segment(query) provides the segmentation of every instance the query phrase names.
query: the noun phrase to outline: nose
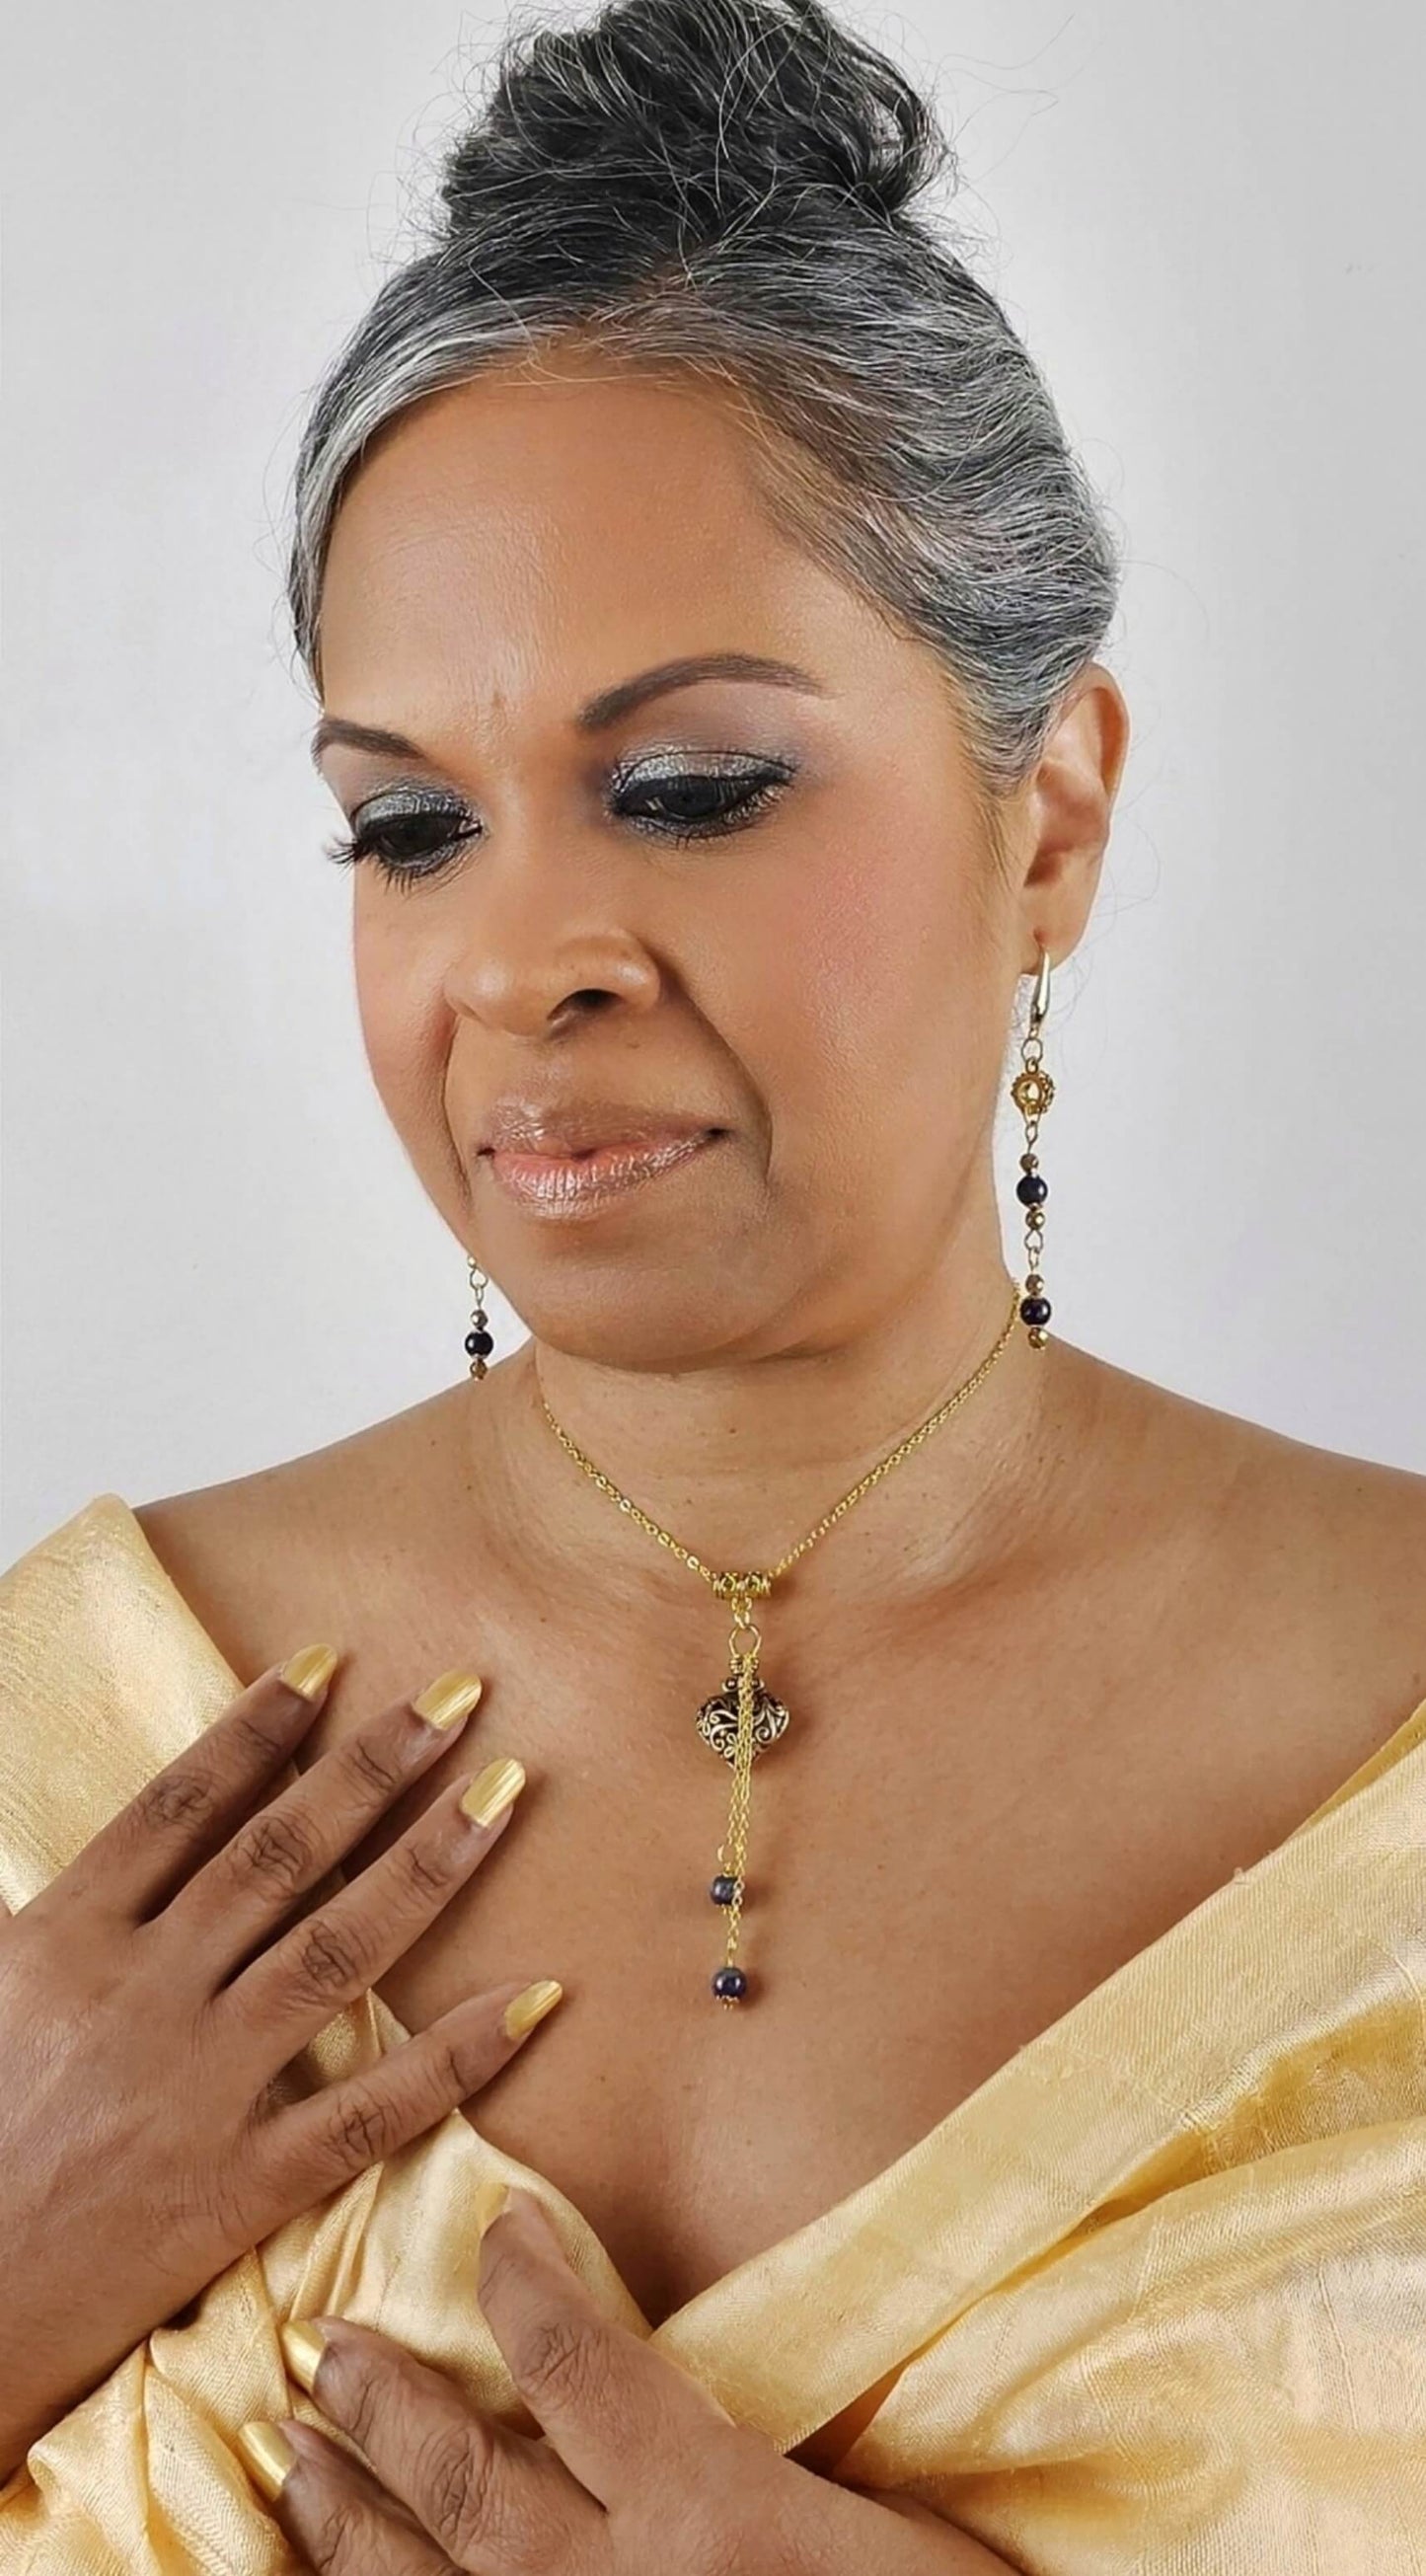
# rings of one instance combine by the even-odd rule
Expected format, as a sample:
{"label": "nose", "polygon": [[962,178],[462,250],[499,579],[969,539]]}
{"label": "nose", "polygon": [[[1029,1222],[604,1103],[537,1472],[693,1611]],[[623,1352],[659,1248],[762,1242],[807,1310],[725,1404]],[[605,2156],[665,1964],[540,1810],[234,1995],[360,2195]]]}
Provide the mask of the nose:
{"label": "nose", "polygon": [[447,968],[445,991],[449,1007],[504,1035],[538,1037],[617,1003],[644,1013],[655,1005],[663,988],[663,969],[629,915],[632,897],[626,873],[591,863],[586,849],[566,862],[507,847],[472,873],[470,903],[461,909],[458,946]]}

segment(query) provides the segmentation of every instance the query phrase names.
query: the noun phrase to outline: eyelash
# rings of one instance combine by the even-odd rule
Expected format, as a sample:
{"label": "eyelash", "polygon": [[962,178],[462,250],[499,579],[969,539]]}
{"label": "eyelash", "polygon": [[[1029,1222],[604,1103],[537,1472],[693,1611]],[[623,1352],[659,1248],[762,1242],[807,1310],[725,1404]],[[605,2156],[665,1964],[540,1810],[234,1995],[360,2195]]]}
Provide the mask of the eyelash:
{"label": "eyelash", "polygon": [[[371,858],[385,881],[406,890],[443,872],[461,847],[476,836],[471,829],[449,829],[461,817],[461,808],[410,792],[404,810],[388,810],[325,846],[325,856],[337,865],[355,865]],[[722,836],[750,825],[775,802],[794,774],[794,765],[782,762],[741,781],[735,794],[712,816],[686,824],[653,823],[654,835],[683,845]],[[667,797],[669,790],[731,785],[727,774],[690,770],[644,781],[643,793]],[[419,844],[403,857],[390,849],[390,835],[414,828]],[[446,824],[445,839],[423,850],[419,846],[420,832]]]}

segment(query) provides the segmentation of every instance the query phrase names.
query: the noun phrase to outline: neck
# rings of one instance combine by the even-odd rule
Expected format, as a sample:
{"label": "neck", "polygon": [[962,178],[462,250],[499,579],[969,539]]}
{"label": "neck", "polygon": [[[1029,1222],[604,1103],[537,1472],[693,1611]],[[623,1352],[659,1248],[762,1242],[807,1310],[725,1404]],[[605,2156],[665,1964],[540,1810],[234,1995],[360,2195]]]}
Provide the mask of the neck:
{"label": "neck", "polygon": [[[1006,1328],[1015,1284],[999,1259],[987,1260],[976,1282],[928,1280],[860,1337],[669,1373],[609,1367],[531,1339],[471,1394],[470,1426],[494,1452],[503,1524],[529,1576],[544,1573],[557,1590],[573,1562],[603,1557],[611,1583],[649,1601],[682,1599],[698,1578],[602,1492],[562,1447],[544,1416],[542,1400],[595,1467],[676,1540],[714,1570],[772,1568],[869,1472],[982,1367]],[[1067,1506],[1066,1487],[1091,1452],[1084,1419],[1092,1400],[1093,1363],[1053,1341],[1036,1350],[1020,1320],[984,1377],[929,1435],[825,1532],[777,1585],[807,1601],[903,1603],[953,1583],[985,1579]]]}

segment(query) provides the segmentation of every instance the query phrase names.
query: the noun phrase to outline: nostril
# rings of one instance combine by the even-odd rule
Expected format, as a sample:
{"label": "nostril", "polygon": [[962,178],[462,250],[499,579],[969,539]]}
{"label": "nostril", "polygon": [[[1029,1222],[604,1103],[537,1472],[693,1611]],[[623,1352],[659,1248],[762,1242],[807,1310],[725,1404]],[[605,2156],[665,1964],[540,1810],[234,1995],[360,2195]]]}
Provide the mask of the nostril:
{"label": "nostril", "polygon": [[599,988],[582,988],[566,997],[567,1007],[573,1012],[582,1012],[592,1016],[601,1010],[613,1006],[617,998],[612,992]]}

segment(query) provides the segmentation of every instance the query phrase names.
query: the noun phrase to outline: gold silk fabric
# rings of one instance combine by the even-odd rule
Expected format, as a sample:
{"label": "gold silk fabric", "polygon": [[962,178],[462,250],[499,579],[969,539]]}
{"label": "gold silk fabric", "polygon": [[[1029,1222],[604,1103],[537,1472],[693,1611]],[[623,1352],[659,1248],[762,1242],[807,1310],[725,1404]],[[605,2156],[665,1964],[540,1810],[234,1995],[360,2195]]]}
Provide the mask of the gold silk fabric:
{"label": "gold silk fabric", "polygon": [[[1028,2045],[891,2167],[822,2216],[712,2285],[652,2334],[652,2342],[776,2445],[864,2488],[914,2495],[1035,2576],[1417,2576],[1426,2568],[1426,1748],[1426,1701],[1381,1751],[1279,1848],[1226,1885]],[[232,2447],[245,2418],[320,2414],[285,2378],[276,2329],[288,2316],[340,2311],[385,2332],[455,2377],[482,2410],[526,2421],[476,2302],[479,2183],[497,2174],[535,2191],[605,2310],[644,2337],[650,2329],[576,2208],[454,2112],[422,2139],[285,2226],[217,2278],[189,2311],[155,2332],[33,2446],[0,2492],[0,2567],[36,2576],[265,2575],[295,2563]],[[0,1577],[0,1896],[21,1907],[159,1767],[218,1715],[240,1686],[117,1495],[100,1494]],[[330,2024],[299,2071],[313,2083],[366,2063],[405,2034],[374,1995]]]}

